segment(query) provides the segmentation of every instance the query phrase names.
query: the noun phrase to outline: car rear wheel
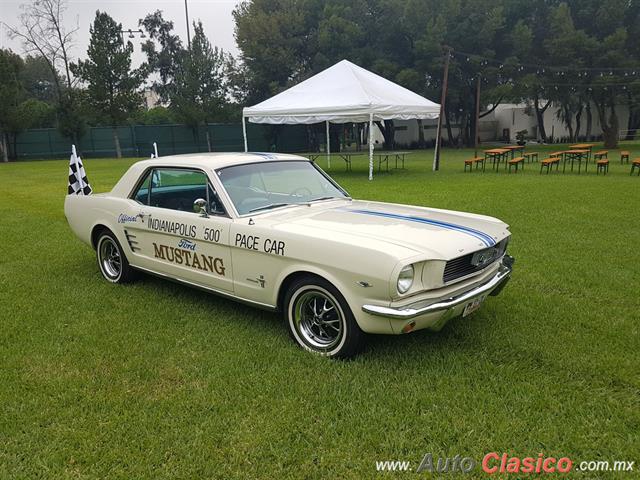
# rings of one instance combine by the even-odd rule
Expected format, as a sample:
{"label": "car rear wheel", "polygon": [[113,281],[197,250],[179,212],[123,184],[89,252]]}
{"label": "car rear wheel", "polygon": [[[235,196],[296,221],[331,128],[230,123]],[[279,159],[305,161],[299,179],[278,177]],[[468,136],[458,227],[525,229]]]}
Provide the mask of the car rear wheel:
{"label": "car rear wheel", "polygon": [[305,276],[293,282],[288,291],[284,303],[284,314],[291,337],[302,347],[307,350],[321,355],[338,358],[345,358],[352,357],[360,351],[364,342],[364,334],[360,329],[347,303],[335,287],[322,278],[313,276]]}
{"label": "car rear wheel", "polygon": [[103,230],[99,235],[96,245],[97,260],[101,273],[106,280],[113,283],[128,283],[135,279],[135,272],[131,267],[118,241],[113,233],[107,230]]}

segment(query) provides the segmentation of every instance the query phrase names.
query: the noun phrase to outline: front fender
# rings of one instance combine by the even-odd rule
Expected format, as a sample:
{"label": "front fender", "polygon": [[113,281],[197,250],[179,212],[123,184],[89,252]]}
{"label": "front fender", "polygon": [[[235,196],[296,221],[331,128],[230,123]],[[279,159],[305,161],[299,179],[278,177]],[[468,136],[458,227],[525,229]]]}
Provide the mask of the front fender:
{"label": "front fender", "polygon": [[[277,287],[274,291],[273,304],[277,304],[279,298],[283,297],[285,293],[282,289],[286,288],[286,280],[293,275],[308,273],[319,276],[332,284],[343,296],[350,308],[360,328],[367,333],[379,333],[386,334],[393,333],[390,319],[363,314],[361,307],[369,300],[386,298],[388,290],[386,282],[368,280],[361,275],[343,270],[339,272],[321,265],[296,262],[290,264],[278,274],[276,283]],[[364,286],[358,282],[363,282],[368,286]]]}

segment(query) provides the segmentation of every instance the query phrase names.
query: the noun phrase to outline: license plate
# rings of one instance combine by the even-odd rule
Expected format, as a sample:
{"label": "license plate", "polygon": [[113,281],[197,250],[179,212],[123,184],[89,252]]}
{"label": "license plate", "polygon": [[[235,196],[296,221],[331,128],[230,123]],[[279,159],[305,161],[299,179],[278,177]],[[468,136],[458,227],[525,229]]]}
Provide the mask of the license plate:
{"label": "license plate", "polygon": [[463,311],[463,312],[462,316],[465,317],[469,315],[475,311],[479,309],[486,296],[482,296],[473,300],[466,305]]}

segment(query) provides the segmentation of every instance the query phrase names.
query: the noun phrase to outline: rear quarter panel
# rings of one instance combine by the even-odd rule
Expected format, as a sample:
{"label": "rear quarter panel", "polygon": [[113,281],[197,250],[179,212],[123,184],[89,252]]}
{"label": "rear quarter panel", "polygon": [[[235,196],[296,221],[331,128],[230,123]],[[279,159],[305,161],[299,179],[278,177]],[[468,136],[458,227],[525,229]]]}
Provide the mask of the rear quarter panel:
{"label": "rear quarter panel", "polygon": [[85,243],[92,246],[91,236],[95,226],[102,225],[113,231],[121,245],[126,245],[126,240],[121,232],[116,228],[118,220],[118,212],[126,211],[131,201],[127,199],[115,198],[107,194],[96,194],[91,196],[73,195],[66,195],[64,207],[65,215],[71,229],[78,238]]}

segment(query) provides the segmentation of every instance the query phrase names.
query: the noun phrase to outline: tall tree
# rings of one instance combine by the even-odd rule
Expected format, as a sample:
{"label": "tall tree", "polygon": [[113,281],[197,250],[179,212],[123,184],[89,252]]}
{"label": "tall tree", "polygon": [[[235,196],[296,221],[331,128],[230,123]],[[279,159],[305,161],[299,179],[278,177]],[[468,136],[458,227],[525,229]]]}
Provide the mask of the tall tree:
{"label": "tall tree", "polygon": [[55,104],[56,98],[55,76],[53,75],[45,58],[40,56],[27,55],[24,59],[24,67],[21,74],[21,81],[29,96],[34,98],[51,104]]}
{"label": "tall tree", "polygon": [[233,12],[235,23],[235,38],[241,53],[241,59],[246,67],[248,91],[246,97],[248,103],[256,103],[280,91],[291,81],[301,80],[309,69],[309,65],[314,53],[310,48],[315,42],[309,38],[314,35],[317,25],[308,25],[306,17],[313,2],[299,2],[295,0],[245,0],[240,3]]}
{"label": "tall tree", "polygon": [[[479,0],[463,0],[458,2],[428,2],[429,6],[421,31],[416,33],[415,66],[424,73],[427,81],[424,90],[418,93],[434,98],[438,98],[442,88],[443,62],[443,46],[455,52],[450,60],[448,93],[444,119],[449,143],[456,145],[474,145],[475,113],[477,78],[481,76],[481,107],[491,104],[495,107],[499,104],[510,89],[510,73],[507,68],[500,68],[499,56],[513,60],[509,41],[505,34],[505,13],[502,0],[488,4]],[[452,124],[459,124],[458,135],[454,137]]]}
{"label": "tall tree", "polygon": [[22,96],[23,90],[19,79],[20,73],[23,67],[23,61],[19,56],[8,50],[0,49],[0,148],[4,162],[8,162],[9,158],[8,141],[8,134],[12,127],[12,122],[15,116],[19,101]]}
{"label": "tall tree", "polygon": [[64,15],[67,9],[67,0],[32,0],[20,7],[24,10],[20,16],[20,23],[17,27],[6,25],[10,38],[17,38],[22,41],[25,52],[41,58],[47,63],[55,86],[58,127],[61,133],[76,143],[81,135],[84,127],[79,110],[78,96],[71,73],[71,61],[70,50],[72,46],[75,34],[78,30],[77,26],[71,29],[65,28]]}
{"label": "tall tree", "polygon": [[158,75],[158,79],[153,81],[153,88],[158,94],[163,102],[168,103],[170,98],[174,91],[174,82],[176,77],[181,71],[183,62],[187,54],[178,35],[174,33],[174,23],[164,19],[161,11],[157,10],[139,21],[139,26],[145,29],[149,38],[142,46],[142,50],[147,56],[147,68]]}
{"label": "tall tree", "polygon": [[[194,23],[194,35],[191,42],[191,48],[188,55],[184,58],[182,67],[176,76],[173,91],[170,97],[171,107],[182,120],[193,129],[194,135],[197,140],[198,130],[200,126],[222,115],[227,101],[227,91],[225,77],[225,67],[227,63],[223,52],[216,47],[212,47],[204,32],[202,22]],[[212,150],[208,128],[206,130],[206,136],[208,151]]]}
{"label": "tall tree", "polygon": [[106,13],[97,11],[94,22],[90,29],[90,43],[87,51],[88,59],[72,65],[72,71],[83,81],[87,84],[87,94],[90,105],[106,119],[112,126],[114,144],[117,157],[121,158],[122,154],[117,130],[117,126],[126,120],[130,112],[135,110],[142,101],[139,89],[144,79],[145,69],[131,69],[131,54],[133,50],[133,46],[130,42],[124,43],[122,35],[122,26],[116,22]]}
{"label": "tall tree", "polygon": [[35,98],[29,98],[29,93],[25,88],[22,81],[25,66],[25,62],[16,54],[8,50],[0,49],[0,154],[4,162],[16,157],[16,146],[17,134],[28,128],[43,126],[48,126],[51,120],[52,106]]}

